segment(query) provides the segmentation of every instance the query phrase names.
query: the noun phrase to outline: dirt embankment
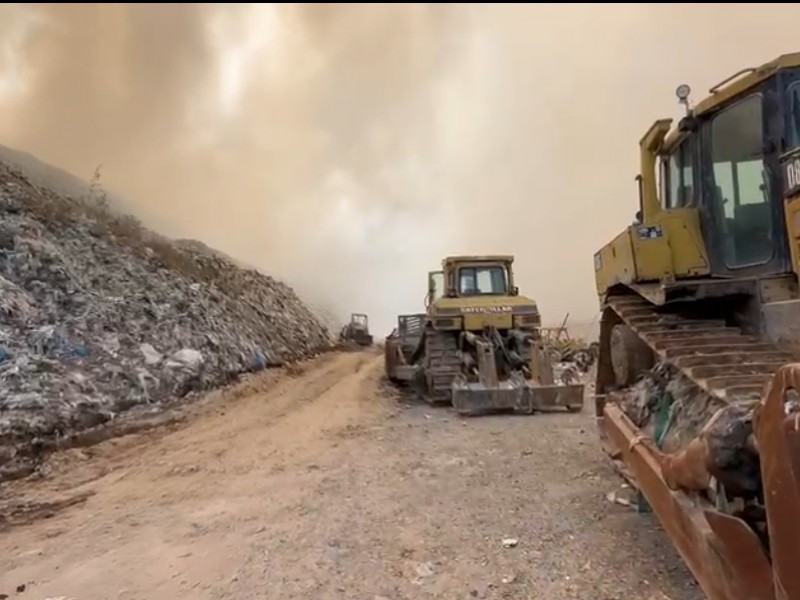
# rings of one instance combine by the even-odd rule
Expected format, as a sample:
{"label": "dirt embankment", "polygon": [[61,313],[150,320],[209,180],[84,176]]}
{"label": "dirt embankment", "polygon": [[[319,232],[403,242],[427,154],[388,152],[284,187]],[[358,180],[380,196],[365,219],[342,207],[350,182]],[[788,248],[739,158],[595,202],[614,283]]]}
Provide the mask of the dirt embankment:
{"label": "dirt embankment", "polygon": [[89,432],[96,436],[137,415],[154,415],[195,391],[227,383],[240,374],[307,358],[331,346],[329,331],[287,285],[255,271],[241,268],[230,260],[198,243],[174,242],[144,229],[135,219],[110,213],[98,189],[85,199],[65,198],[34,184],[19,172],[0,162],[0,480],[32,472],[47,451],[70,443],[73,435]]}

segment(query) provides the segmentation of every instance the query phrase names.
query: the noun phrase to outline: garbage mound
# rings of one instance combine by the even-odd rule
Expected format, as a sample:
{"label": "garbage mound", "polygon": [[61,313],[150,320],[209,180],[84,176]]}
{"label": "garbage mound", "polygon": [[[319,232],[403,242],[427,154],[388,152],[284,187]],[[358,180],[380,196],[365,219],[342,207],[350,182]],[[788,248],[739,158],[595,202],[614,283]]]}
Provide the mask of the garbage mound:
{"label": "garbage mound", "polygon": [[597,360],[598,352],[598,346],[597,342],[587,343],[581,339],[577,339],[568,345],[558,345],[554,347],[554,353],[553,357],[556,362],[574,365],[577,370],[583,374],[587,373]]}
{"label": "garbage mound", "polygon": [[[597,341],[589,341],[583,336],[573,336],[567,325],[570,316],[568,312],[559,326],[542,327],[540,331],[550,350],[551,360],[555,363],[574,368],[580,375],[586,375],[595,363],[599,353],[599,345]],[[596,335],[592,336],[596,340]],[[586,323],[583,328],[586,329]]]}
{"label": "garbage mound", "polygon": [[66,198],[34,185],[23,174],[0,162],[0,479],[24,475],[34,470],[41,456],[78,432],[111,425],[114,420],[138,411],[147,416],[163,410],[193,392],[218,386],[246,373],[310,357],[332,346],[329,331],[288,286],[254,270],[241,268],[222,254],[194,241],[174,242],[145,229],[133,217],[113,215],[104,205],[85,199]]}
{"label": "garbage mound", "polygon": [[683,448],[696,437],[717,411],[727,405],[723,401],[704,392],[688,380],[672,364],[659,362],[641,378],[625,395],[622,405],[623,410],[633,423],[656,442],[665,452],[674,452]]}

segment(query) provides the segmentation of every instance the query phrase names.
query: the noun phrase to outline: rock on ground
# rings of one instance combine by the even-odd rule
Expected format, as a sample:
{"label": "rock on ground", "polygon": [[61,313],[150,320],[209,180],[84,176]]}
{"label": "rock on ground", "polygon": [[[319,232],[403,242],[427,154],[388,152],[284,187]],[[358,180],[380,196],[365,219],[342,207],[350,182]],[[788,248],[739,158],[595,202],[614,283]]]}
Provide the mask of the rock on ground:
{"label": "rock on ground", "polygon": [[188,241],[174,242],[144,229],[134,218],[110,214],[101,201],[66,199],[35,185],[18,172],[0,162],[0,479],[30,473],[42,454],[76,432],[104,426],[130,411],[154,412],[193,391],[225,384],[240,374],[306,358],[331,345],[329,331],[288,286],[258,272],[238,267],[231,260],[199,243]]}

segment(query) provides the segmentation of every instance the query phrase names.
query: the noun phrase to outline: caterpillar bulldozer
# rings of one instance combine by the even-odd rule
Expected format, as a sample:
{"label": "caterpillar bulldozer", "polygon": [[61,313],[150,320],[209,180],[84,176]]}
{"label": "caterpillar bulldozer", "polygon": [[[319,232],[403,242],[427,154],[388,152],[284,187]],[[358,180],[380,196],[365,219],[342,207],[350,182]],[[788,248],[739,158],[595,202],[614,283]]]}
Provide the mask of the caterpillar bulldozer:
{"label": "caterpillar bulldozer", "polygon": [[357,313],[353,313],[349,323],[343,327],[340,332],[339,339],[340,343],[347,343],[351,342],[361,346],[371,346],[373,343],[373,336],[369,333],[368,318],[367,314]]}
{"label": "caterpillar bulldozer", "polygon": [[399,316],[397,328],[387,337],[384,347],[386,376],[392,381],[410,383],[422,398],[432,404],[452,404],[459,414],[471,415],[510,410],[526,414],[559,407],[571,411],[581,411],[584,401],[584,384],[574,382],[578,375],[572,371],[556,377],[550,355],[540,336],[541,319],[536,302],[522,295],[514,284],[512,256],[451,256],[442,260],[442,270],[429,273],[425,313]]}
{"label": "caterpillar bulldozer", "polygon": [[[607,449],[631,478],[710,600],[800,600],[800,419],[794,394],[800,384],[800,366],[797,361],[800,331],[800,53],[784,55],[757,68],[745,68],[709,90],[709,96],[692,105],[688,86],[680,86],[676,93],[686,113],[673,127],[673,119],[658,119],[640,140],[639,209],[633,223],[594,254],[594,271],[602,314],[595,391],[596,414]],[[670,448],[636,442],[653,437],[625,411],[623,400],[659,365],[667,365],[693,392],[670,408],[670,416],[698,414],[711,402],[722,411],[737,409],[747,414],[747,446],[728,455],[754,458],[755,471],[748,477],[758,485],[747,512],[714,473],[742,468],[721,458],[720,448],[709,441],[710,420],[690,442]],[[696,489],[665,475],[676,470],[700,475]]]}

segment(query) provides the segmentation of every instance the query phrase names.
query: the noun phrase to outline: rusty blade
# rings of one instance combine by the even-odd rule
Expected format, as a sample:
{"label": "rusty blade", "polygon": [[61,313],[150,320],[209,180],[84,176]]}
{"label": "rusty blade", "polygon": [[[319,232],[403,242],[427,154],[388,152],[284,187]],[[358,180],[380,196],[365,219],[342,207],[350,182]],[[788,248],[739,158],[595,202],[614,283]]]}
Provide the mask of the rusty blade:
{"label": "rusty blade", "polygon": [[797,418],[785,416],[785,396],[790,389],[800,392],[800,364],[794,363],[781,367],[770,382],[766,395],[753,416],[760,458],[769,532],[777,600],[792,600],[800,597],[800,435]]}
{"label": "rusty blade", "polygon": [[645,445],[629,446],[639,431],[614,402],[607,402],[604,408],[603,426],[609,441],[620,453],[634,475],[637,484],[688,567],[710,600],[776,600],[772,590],[769,563],[756,536],[745,523],[733,517],[722,515],[712,517],[713,524],[708,521],[709,511],[714,512],[710,504],[669,489],[661,476],[659,465]]}

